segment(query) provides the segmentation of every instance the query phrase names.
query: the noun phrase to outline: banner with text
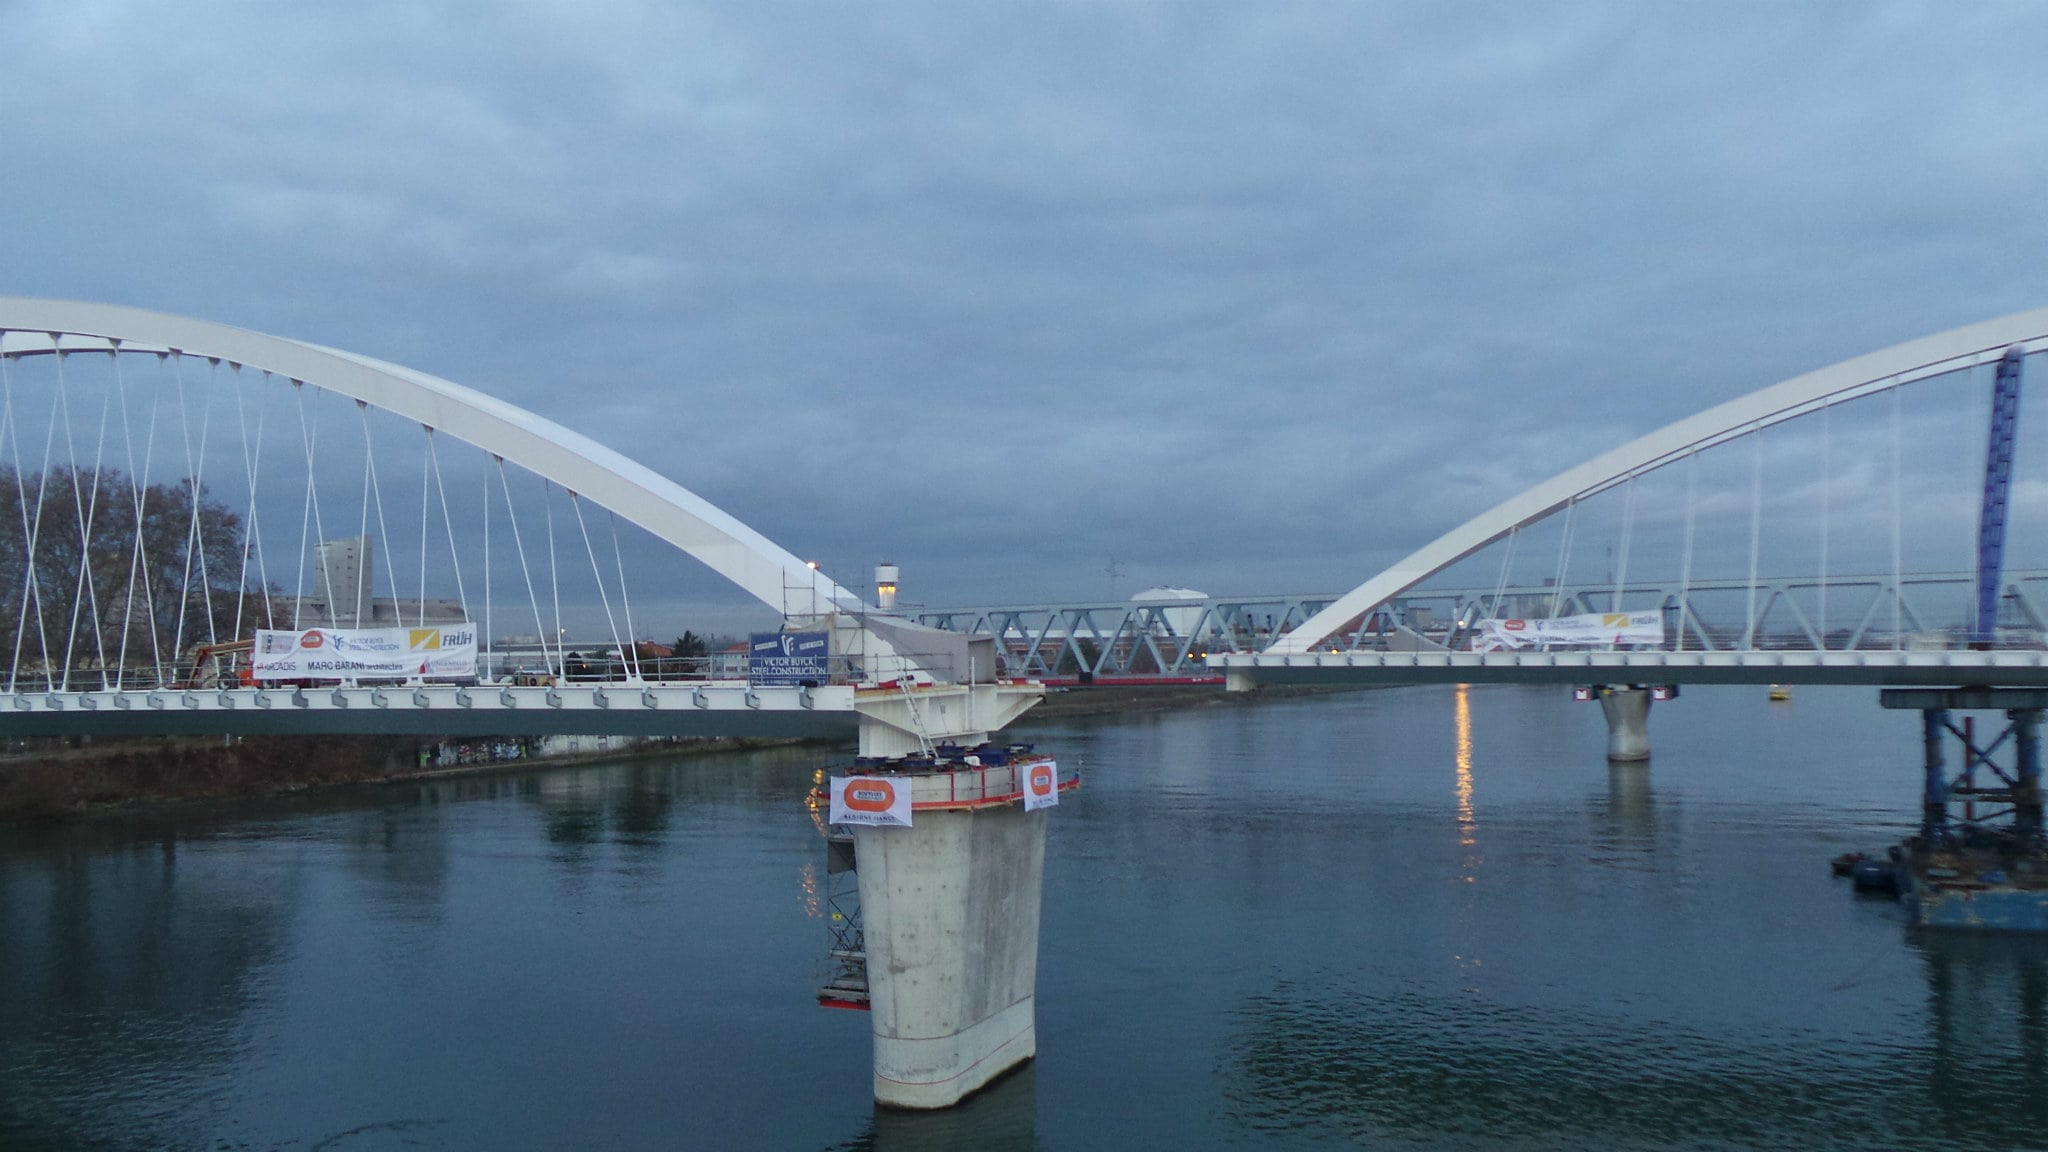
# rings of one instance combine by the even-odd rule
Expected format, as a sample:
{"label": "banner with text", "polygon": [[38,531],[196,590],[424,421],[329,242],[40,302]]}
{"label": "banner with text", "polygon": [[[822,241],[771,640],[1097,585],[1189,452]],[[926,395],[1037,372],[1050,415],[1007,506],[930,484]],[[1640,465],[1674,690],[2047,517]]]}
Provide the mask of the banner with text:
{"label": "banner with text", "polygon": [[1664,625],[1661,611],[1623,613],[1596,613],[1546,619],[1482,619],[1477,622],[1470,649],[1480,652],[1514,650],[1544,645],[1563,646],[1662,644],[1664,637]]}
{"label": "banner with text", "polygon": [[1024,811],[1030,811],[1057,805],[1059,801],[1057,766],[1056,761],[1047,760],[1020,765],[1018,770],[1024,777],[1022,790]]}
{"label": "banner with text", "polygon": [[750,684],[760,686],[795,686],[806,683],[815,686],[829,684],[829,634],[822,632],[800,632],[796,633],[756,633],[750,635],[748,677]]}
{"label": "banner with text", "polygon": [[351,629],[258,630],[251,655],[252,675],[257,680],[400,678],[415,677],[458,679],[475,677],[478,642],[476,628],[470,623],[415,628]]}
{"label": "banner with text", "polygon": [[908,827],[912,825],[912,781],[908,778],[862,777],[833,777],[830,782],[829,824]]}

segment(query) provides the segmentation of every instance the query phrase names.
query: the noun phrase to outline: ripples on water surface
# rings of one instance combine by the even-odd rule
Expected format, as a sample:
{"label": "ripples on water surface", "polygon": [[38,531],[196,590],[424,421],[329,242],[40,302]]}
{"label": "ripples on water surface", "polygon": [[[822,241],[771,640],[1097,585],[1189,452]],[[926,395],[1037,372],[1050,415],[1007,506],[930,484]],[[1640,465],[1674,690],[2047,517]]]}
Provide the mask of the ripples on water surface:
{"label": "ripples on water surface", "polygon": [[893,1148],[1338,1147],[1441,1148],[2048,1148],[2048,951],[1989,941],[1942,945],[1907,938],[1894,905],[1852,900],[1825,861],[1899,836],[1916,803],[1916,718],[1879,712],[1872,692],[1803,690],[1790,705],[1767,705],[1760,689],[1693,690],[1653,714],[1654,768],[1608,768],[1599,713],[1553,689],[1432,687],[1044,726],[1033,735],[1087,774],[1051,823],[1039,988],[1040,1062],[946,1116],[877,1114],[869,1103],[867,1018],[811,1004],[825,941],[817,895],[823,856],[802,799],[821,754],[809,749],[507,774],[107,818],[64,829],[0,831],[0,1148]]}

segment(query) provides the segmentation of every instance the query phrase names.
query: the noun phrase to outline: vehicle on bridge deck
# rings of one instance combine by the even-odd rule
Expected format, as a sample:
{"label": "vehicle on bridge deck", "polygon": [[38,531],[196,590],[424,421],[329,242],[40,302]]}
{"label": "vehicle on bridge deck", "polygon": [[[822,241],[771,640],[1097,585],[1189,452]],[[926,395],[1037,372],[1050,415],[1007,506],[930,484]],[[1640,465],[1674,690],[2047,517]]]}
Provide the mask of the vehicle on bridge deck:
{"label": "vehicle on bridge deck", "polygon": [[255,685],[253,667],[249,658],[254,646],[253,638],[220,643],[203,645],[195,649],[191,673],[178,686],[185,689],[209,689]]}

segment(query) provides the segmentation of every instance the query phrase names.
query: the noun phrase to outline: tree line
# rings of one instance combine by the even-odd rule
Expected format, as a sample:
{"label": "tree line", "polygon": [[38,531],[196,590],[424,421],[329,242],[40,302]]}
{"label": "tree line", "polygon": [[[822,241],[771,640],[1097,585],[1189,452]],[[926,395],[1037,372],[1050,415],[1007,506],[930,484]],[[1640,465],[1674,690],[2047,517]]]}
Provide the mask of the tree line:
{"label": "tree line", "polygon": [[278,590],[249,583],[243,517],[210,495],[205,485],[179,482],[140,485],[120,469],[57,467],[35,473],[0,465],[0,659],[19,669],[25,682],[43,679],[42,670],[151,669],[176,662],[182,649],[272,625],[270,610],[284,611]]}

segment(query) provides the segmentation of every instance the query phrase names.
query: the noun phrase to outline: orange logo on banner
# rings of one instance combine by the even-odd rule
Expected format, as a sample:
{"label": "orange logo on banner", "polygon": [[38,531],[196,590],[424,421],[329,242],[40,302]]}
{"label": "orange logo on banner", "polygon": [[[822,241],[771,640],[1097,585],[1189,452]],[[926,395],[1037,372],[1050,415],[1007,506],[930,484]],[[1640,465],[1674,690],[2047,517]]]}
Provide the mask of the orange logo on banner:
{"label": "orange logo on banner", "polygon": [[324,635],[319,630],[309,630],[300,639],[299,644],[302,649],[315,649],[321,647],[324,641]]}
{"label": "orange logo on banner", "polygon": [[1054,772],[1051,766],[1046,764],[1039,764],[1032,767],[1029,776],[1029,787],[1033,793],[1042,796],[1049,794],[1054,788]]}
{"label": "orange logo on banner", "polygon": [[864,780],[846,787],[843,798],[844,806],[851,811],[868,812],[887,812],[896,801],[895,790],[889,782],[881,780]]}

